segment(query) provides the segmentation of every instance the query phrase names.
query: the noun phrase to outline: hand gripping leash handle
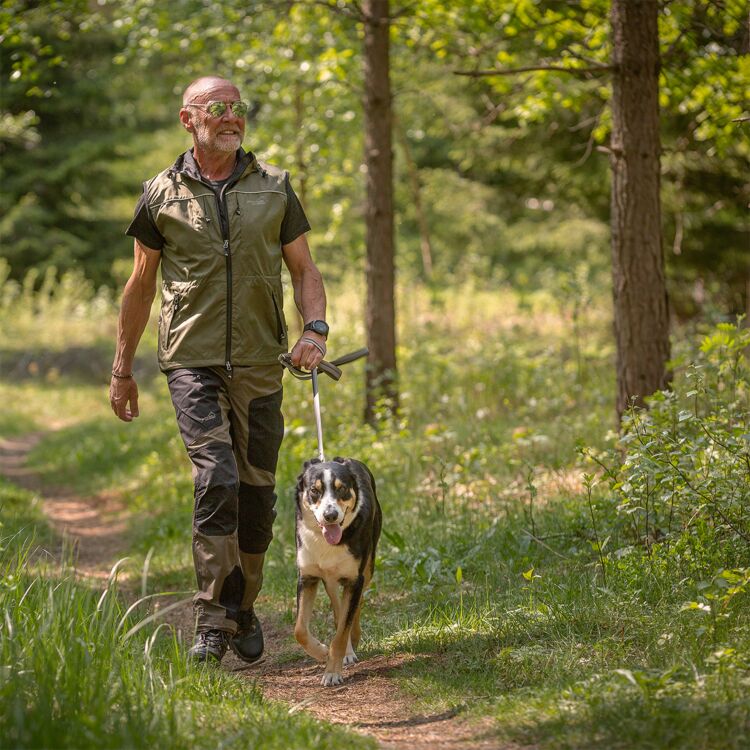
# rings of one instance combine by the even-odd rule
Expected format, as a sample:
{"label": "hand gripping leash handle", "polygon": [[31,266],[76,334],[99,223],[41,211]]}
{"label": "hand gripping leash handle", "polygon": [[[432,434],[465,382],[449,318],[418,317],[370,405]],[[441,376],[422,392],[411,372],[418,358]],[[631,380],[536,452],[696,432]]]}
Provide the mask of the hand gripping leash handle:
{"label": "hand gripping leash handle", "polygon": [[[311,372],[300,369],[293,365],[290,353],[285,353],[278,356],[280,364],[289,370],[291,374],[298,379],[303,380],[309,380],[312,376]],[[342,373],[340,369],[333,363],[322,360],[316,368],[330,376],[334,381],[338,381],[341,377]]]}
{"label": "hand gripping leash handle", "polygon": [[[369,354],[369,349],[365,347],[341,356],[332,361],[321,360],[317,367],[318,370],[325,373],[335,381],[338,381],[341,377],[342,373],[339,367],[366,356]],[[311,372],[303,370],[293,365],[290,352],[279,355],[278,359],[282,366],[288,369],[293,376],[304,381],[312,378]]]}

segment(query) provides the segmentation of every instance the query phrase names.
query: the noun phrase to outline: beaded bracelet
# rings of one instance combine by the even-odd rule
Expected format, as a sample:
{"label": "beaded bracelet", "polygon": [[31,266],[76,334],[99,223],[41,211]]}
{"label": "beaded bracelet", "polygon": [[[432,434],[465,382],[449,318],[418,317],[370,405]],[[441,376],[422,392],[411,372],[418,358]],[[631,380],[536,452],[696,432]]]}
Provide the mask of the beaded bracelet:
{"label": "beaded bracelet", "polygon": [[112,371],[111,375],[117,379],[129,379],[133,377],[133,373],[131,372],[130,374],[126,375],[119,374],[114,371]]}

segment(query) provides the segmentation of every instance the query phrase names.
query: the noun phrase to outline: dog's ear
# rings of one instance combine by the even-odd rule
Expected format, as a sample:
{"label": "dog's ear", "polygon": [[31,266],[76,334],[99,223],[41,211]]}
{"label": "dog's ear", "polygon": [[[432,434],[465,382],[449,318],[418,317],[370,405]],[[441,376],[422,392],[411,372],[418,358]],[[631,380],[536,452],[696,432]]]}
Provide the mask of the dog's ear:
{"label": "dog's ear", "polygon": [[296,491],[297,496],[299,496],[303,489],[305,484],[304,479],[306,473],[308,469],[312,466],[316,464],[321,463],[321,459],[317,457],[316,457],[304,462],[303,467],[301,473],[297,476]]}
{"label": "dog's ear", "polygon": [[347,458],[337,456],[333,458],[333,462],[344,464],[347,464],[348,460]]}
{"label": "dog's ear", "polygon": [[295,496],[298,500],[300,498],[304,488],[304,479],[305,471],[303,467],[303,471],[298,475],[296,483]]}

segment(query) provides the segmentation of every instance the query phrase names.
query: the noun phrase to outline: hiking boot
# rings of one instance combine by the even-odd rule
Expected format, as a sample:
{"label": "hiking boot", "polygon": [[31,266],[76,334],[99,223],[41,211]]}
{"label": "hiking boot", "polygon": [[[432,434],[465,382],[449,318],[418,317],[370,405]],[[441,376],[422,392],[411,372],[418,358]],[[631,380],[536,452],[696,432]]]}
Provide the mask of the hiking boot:
{"label": "hiking boot", "polygon": [[263,653],[264,647],[264,640],[261,625],[252,608],[250,610],[237,612],[238,629],[235,635],[231,637],[229,644],[233,652],[241,659],[247,662],[253,662],[259,659]]}
{"label": "hiking boot", "polygon": [[191,659],[198,662],[206,662],[214,660],[219,663],[226,652],[231,635],[229,633],[216,629],[211,629],[197,634],[195,641],[188,654]]}

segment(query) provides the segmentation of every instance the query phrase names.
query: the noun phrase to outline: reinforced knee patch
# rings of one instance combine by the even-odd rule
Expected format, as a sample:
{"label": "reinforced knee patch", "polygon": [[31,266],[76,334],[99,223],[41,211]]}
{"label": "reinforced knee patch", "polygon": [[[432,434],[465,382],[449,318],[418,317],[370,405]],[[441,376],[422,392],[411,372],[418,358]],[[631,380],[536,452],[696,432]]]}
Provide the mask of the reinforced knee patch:
{"label": "reinforced knee patch", "polygon": [[195,469],[195,492],[194,525],[199,532],[208,536],[226,536],[237,530],[238,508],[237,492],[238,488],[237,468],[231,446],[220,441],[205,445],[190,453]]}
{"label": "reinforced knee patch", "polygon": [[241,482],[239,488],[238,515],[238,542],[240,550],[245,553],[258,554],[265,552],[268,548],[273,537],[272,528],[276,513],[275,508],[276,496],[273,486],[253,486]]}

